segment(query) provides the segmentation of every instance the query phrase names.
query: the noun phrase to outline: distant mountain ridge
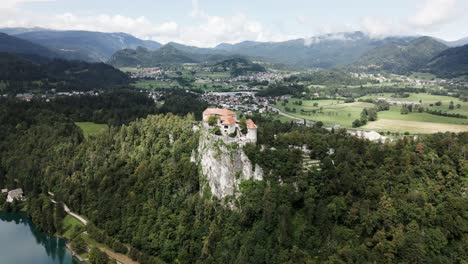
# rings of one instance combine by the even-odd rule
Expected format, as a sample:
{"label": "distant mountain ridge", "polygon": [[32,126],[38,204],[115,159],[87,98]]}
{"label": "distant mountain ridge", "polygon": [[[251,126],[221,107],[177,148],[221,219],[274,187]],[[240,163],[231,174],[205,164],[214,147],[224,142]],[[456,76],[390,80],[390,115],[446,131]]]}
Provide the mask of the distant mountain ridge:
{"label": "distant mountain ridge", "polygon": [[[128,76],[124,73],[113,67],[104,63],[89,63],[81,61],[69,61],[61,59],[56,59],[44,60],[40,63],[37,63],[11,53],[4,53],[0,52],[0,80],[8,82],[6,92],[26,92],[30,89],[36,89],[40,86],[45,86],[41,89],[74,90],[89,90],[110,88],[127,85],[129,81]],[[37,84],[31,85],[35,81],[42,81]]]}
{"label": "distant mountain ridge", "polygon": [[357,31],[358,32],[326,34],[309,38],[298,39],[281,42],[259,42],[247,41],[236,44],[220,44],[214,49],[230,52],[234,52],[240,55],[265,58],[271,62],[284,64],[299,68],[331,68],[352,63],[368,51],[376,47],[392,42],[406,43],[413,39],[413,37],[392,37],[381,39],[375,39],[364,33]]}
{"label": "distant mountain ridge", "polygon": [[[278,64],[283,64],[295,68],[331,68],[342,65],[346,65],[355,61],[368,51],[376,47],[384,45],[390,42],[407,43],[415,38],[413,37],[394,37],[382,39],[374,39],[361,32],[329,34],[307,39],[299,39],[280,42],[264,42],[246,41],[236,44],[232,44],[222,43],[213,48],[200,48],[172,42],[165,45],[171,46],[191,57],[195,61],[212,60],[215,58],[221,59],[227,56],[241,56]],[[120,52],[115,54],[110,62],[116,65],[119,55],[124,57],[125,53]],[[126,61],[134,61],[134,58],[127,57]],[[127,55],[132,52],[127,50]],[[146,62],[141,65],[149,64]]]}
{"label": "distant mountain ridge", "polygon": [[371,71],[385,71],[394,73],[403,74],[423,68],[432,58],[449,47],[430,37],[421,37],[411,41],[408,43],[388,43],[369,51],[356,61],[351,67],[358,70]]}
{"label": "distant mountain ridge", "polygon": [[232,55],[216,52],[212,52],[208,49],[202,49],[183,45],[175,43],[171,43],[163,46],[159,49],[153,51],[140,47],[136,49],[126,49],[116,52],[111,58],[108,63],[116,67],[134,67],[138,66],[145,67],[153,67],[164,64],[193,63],[208,63],[220,61],[234,57]]}
{"label": "distant mountain ridge", "polygon": [[32,29],[29,30],[20,28],[15,29],[0,29],[0,32],[8,32],[15,37],[20,38],[45,47],[57,53],[62,57],[73,60],[81,60],[89,62],[105,62],[116,52],[123,49],[131,48],[144,47],[151,50],[159,49],[162,45],[158,42],[146,40],[142,40],[125,33],[108,33],[85,31],[63,31]]}
{"label": "distant mountain ridge", "polygon": [[466,46],[451,48],[446,50],[442,52],[430,60],[426,67],[424,71],[430,72],[439,76],[449,78],[458,77],[464,75],[468,75],[468,45],[464,45]]}
{"label": "distant mountain ridge", "polygon": [[0,52],[9,53],[18,55],[22,57],[26,57],[29,59],[42,57],[47,58],[55,58],[60,57],[60,55],[47,48],[42,46],[19,38],[2,33],[0,33]]}
{"label": "distant mountain ridge", "polygon": [[5,35],[1,35],[0,39],[10,39],[0,43],[0,51],[22,54],[29,54],[41,57],[57,57],[72,60],[81,60],[89,62],[108,62],[115,66],[151,66],[170,63],[210,63],[222,61],[230,58],[243,57],[275,64],[288,69],[299,69],[318,68],[327,69],[351,66],[355,69],[365,70],[370,69],[401,73],[424,68],[428,62],[441,52],[449,47],[468,43],[468,38],[450,42],[428,37],[402,36],[387,37],[379,39],[362,32],[350,32],[326,34],[308,38],[296,39],[279,42],[268,42],[246,41],[234,44],[222,43],[212,48],[201,48],[173,42],[163,45],[154,41],[142,40],[125,33],[108,33],[84,31],[59,31],[40,28],[5,28],[0,31],[11,34],[15,41]]}

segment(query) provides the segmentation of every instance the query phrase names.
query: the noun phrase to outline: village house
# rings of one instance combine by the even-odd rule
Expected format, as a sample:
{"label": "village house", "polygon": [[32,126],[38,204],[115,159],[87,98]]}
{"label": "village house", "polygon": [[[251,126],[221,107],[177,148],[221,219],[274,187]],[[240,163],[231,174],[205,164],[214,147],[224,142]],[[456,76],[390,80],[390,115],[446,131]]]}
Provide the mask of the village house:
{"label": "village house", "polygon": [[241,133],[241,129],[239,125],[240,122],[237,119],[237,114],[234,112],[225,108],[207,108],[203,113],[203,121],[208,125],[210,117],[215,116],[217,119],[215,125],[219,127],[223,136],[230,136],[246,142],[256,143],[257,139],[257,127],[253,120],[249,119],[246,120],[247,132],[245,135]]}
{"label": "village house", "polygon": [[19,201],[23,201],[24,199],[23,195],[23,191],[20,187],[19,189],[12,190],[8,192],[7,201],[8,203],[12,203],[15,200]]}

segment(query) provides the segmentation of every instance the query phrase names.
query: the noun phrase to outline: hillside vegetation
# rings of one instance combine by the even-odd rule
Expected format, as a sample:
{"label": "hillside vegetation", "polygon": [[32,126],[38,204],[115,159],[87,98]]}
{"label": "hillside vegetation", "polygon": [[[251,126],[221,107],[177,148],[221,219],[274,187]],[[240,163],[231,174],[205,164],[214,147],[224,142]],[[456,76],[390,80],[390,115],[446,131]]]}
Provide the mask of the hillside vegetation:
{"label": "hillside vegetation", "polygon": [[152,41],[142,40],[128,34],[122,33],[110,33],[83,31],[65,31],[47,30],[43,29],[41,30],[35,30],[24,32],[17,32],[14,36],[34,43],[40,45],[44,46],[58,54],[63,58],[71,60],[81,60],[89,62],[105,62],[117,51],[128,48],[136,48],[140,46],[153,50],[162,47],[160,43]]}
{"label": "hillside vegetation", "polygon": [[362,56],[357,62],[353,64],[353,68],[371,71],[385,71],[393,73],[404,74],[422,69],[429,61],[441,52],[448,48],[447,46],[429,37],[422,37],[412,41],[407,44],[390,43],[374,49]]}
{"label": "hillside vegetation", "polygon": [[233,58],[231,59],[225,60],[215,64],[214,67],[223,71],[229,71],[231,75],[231,76],[235,77],[249,74],[262,72],[266,72],[266,68],[259,64],[251,62],[251,61],[245,58]]}
{"label": "hillside vegetation", "polygon": [[427,65],[425,70],[442,77],[447,78],[451,78],[458,77],[464,75],[468,75],[468,45],[465,46],[448,49],[444,51],[431,60]]}
{"label": "hillside vegetation", "polygon": [[14,94],[22,92],[28,92],[35,90],[49,91],[52,89],[59,91],[84,91],[96,89],[104,89],[128,84],[129,80],[127,75],[109,65],[102,63],[88,63],[80,61],[69,61],[57,59],[50,60],[42,58],[41,63],[36,63],[12,54],[0,53],[0,80],[6,83],[6,87],[3,92]]}
{"label": "hillside vegetation", "polygon": [[[428,263],[457,263],[467,259],[465,235],[468,229],[466,186],[468,168],[464,150],[468,143],[468,134],[439,134],[421,137],[418,141],[408,138],[392,144],[378,144],[352,137],[341,131],[333,133],[317,128],[306,128],[254,118],[259,127],[259,146],[248,146],[243,149],[252,161],[263,168],[266,176],[264,181],[245,181],[241,188],[242,195],[235,203],[235,211],[210,198],[209,192],[199,195],[204,180],[197,165],[190,161],[193,151],[197,148],[198,136],[192,129],[194,117],[179,117],[169,114],[140,119],[125,126],[114,127],[96,137],[85,140],[79,128],[62,116],[38,109],[17,114],[14,120],[9,117],[12,105],[2,104],[0,114],[0,184],[10,187],[22,186],[28,196],[29,211],[42,230],[54,230],[55,219],[37,217],[45,212],[49,216],[54,215],[49,203],[35,199],[51,190],[57,199],[64,201],[74,210],[88,218],[93,224],[87,231],[96,241],[108,243],[118,252],[126,253],[142,263],[176,262],[187,263],[374,263]],[[310,158],[321,160],[321,170],[303,170],[303,152],[289,146],[304,146],[311,149]],[[333,148],[336,152],[329,157],[328,149]]]}
{"label": "hillside vegetation", "polygon": [[108,63],[117,67],[151,67],[160,66],[166,64],[200,63],[213,63],[229,59],[233,56],[226,54],[220,54],[217,52],[212,52],[207,49],[200,49],[188,46],[177,44],[169,43],[157,50],[152,51],[145,48],[140,47],[136,49],[127,49],[116,52],[110,59]]}
{"label": "hillside vegetation", "polygon": [[26,58],[33,58],[38,57],[53,58],[60,57],[58,53],[53,52],[53,51],[42,46],[19,38],[15,37],[2,33],[0,33],[0,53],[10,53],[25,57]]}

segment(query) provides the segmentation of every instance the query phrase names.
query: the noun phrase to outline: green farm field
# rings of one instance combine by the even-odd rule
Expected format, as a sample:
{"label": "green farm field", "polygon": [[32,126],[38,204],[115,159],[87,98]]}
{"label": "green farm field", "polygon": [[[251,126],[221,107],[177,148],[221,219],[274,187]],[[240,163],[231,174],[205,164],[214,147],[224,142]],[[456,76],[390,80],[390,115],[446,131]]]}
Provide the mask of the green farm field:
{"label": "green farm field", "polygon": [[[286,113],[292,116],[307,120],[320,121],[329,125],[334,125],[336,124],[345,127],[350,127],[353,121],[354,120],[359,118],[361,113],[364,108],[371,108],[375,106],[370,103],[359,102],[351,103],[344,103],[343,100],[310,100],[302,101],[303,103],[301,106],[293,104],[296,100],[290,100],[284,107],[279,101],[277,104],[277,108]],[[296,113],[286,111],[286,107],[291,109],[296,108]],[[318,104],[318,106],[314,106],[314,104]],[[312,113],[312,111],[316,111],[316,113]],[[301,110],[306,111],[301,113]]]}
{"label": "green farm field", "polygon": [[134,87],[139,89],[152,90],[164,89],[171,88],[175,87],[180,88],[180,85],[175,81],[169,82],[165,82],[157,80],[139,80],[133,84]]}
{"label": "green farm field", "polygon": [[[401,106],[397,105],[392,105],[389,111],[383,111],[378,113],[378,120],[374,122],[370,122],[365,126],[360,128],[366,130],[374,130],[380,132],[409,132],[415,134],[433,133],[449,131],[458,132],[468,131],[468,119],[440,116],[427,113],[412,113],[404,115],[400,114]],[[341,100],[308,100],[302,101],[302,105],[298,105],[294,103],[299,100],[292,99],[284,106],[282,101],[277,103],[277,108],[288,115],[303,119],[315,121],[321,121],[328,125],[339,125],[347,128],[351,128],[353,120],[360,118],[361,111],[365,108],[373,108],[374,104],[365,102],[345,103]],[[434,110],[440,110],[444,112],[468,115],[468,102],[463,102],[456,98],[447,96],[439,96],[427,94],[412,94],[407,98],[391,98],[391,94],[377,94],[379,95],[366,96],[359,99],[376,99],[382,97],[405,101],[421,101],[424,107]],[[449,110],[448,107],[452,100],[456,106],[454,110]],[[439,101],[443,104],[440,106],[435,106],[434,104]],[[296,111],[291,111],[294,107]],[[289,111],[285,110],[289,107]]]}

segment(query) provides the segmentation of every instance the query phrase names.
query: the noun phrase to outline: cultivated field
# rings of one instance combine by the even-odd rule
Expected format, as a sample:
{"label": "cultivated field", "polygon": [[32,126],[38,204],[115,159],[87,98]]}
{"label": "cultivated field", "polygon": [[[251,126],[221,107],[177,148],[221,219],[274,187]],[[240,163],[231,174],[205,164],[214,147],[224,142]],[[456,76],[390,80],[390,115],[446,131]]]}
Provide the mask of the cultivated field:
{"label": "cultivated field", "polygon": [[380,131],[401,132],[406,132],[418,134],[419,133],[433,133],[450,131],[453,132],[461,132],[468,131],[468,125],[461,125],[442,123],[428,122],[410,121],[398,120],[380,119],[376,121],[368,123],[363,129],[370,130]]}
{"label": "cultivated field", "polygon": [[[321,121],[326,124],[332,125],[336,124],[345,127],[350,127],[353,121],[359,118],[361,113],[364,108],[371,108],[375,105],[368,103],[360,102],[348,103],[344,103],[343,100],[306,100],[302,101],[302,105],[295,105],[294,102],[298,100],[290,100],[284,107],[280,101],[277,105],[278,109],[290,115],[303,119],[317,121]],[[286,108],[292,109],[296,109],[296,113],[286,111]],[[300,111],[304,109],[304,113]],[[316,106],[313,104],[319,104]]]}
{"label": "cultivated field", "polygon": [[[378,120],[374,122],[370,122],[365,126],[360,128],[366,130],[374,130],[380,132],[408,132],[416,134],[442,132],[448,131],[457,132],[468,131],[468,119],[442,116],[425,113],[413,112],[405,115],[401,114],[402,105],[392,105],[388,111],[382,111],[378,113]],[[302,101],[302,105],[295,104],[296,99],[291,99],[287,104],[283,105],[283,101],[277,102],[277,108],[291,116],[314,121],[321,121],[328,125],[341,125],[339,126],[350,128],[354,120],[360,118],[361,111],[365,108],[372,108],[375,104],[362,102],[346,103],[342,100],[306,100]],[[383,98],[402,101],[420,102],[422,107],[430,109],[434,111],[439,111],[455,114],[459,114],[468,116],[468,103],[461,101],[457,98],[446,96],[439,96],[427,94],[420,94],[412,93],[408,98],[395,98],[390,94],[379,94],[363,97],[359,99],[372,99]],[[448,109],[451,101],[456,107],[452,110]],[[440,106],[434,105],[438,102],[442,102]]]}

